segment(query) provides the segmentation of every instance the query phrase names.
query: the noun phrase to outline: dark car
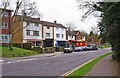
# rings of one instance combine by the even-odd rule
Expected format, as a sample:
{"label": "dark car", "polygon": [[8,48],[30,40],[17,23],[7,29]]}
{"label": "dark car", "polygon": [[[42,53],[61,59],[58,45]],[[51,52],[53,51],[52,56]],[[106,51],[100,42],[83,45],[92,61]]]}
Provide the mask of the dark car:
{"label": "dark car", "polygon": [[97,50],[99,49],[95,46],[92,46],[92,50]]}
{"label": "dark car", "polygon": [[97,50],[99,49],[94,45],[87,45],[84,49],[84,51],[88,51]]}
{"label": "dark car", "polygon": [[64,49],[64,53],[72,53],[73,49],[69,47],[65,48]]}
{"label": "dark car", "polygon": [[85,51],[90,51],[91,49],[91,47],[90,46],[86,46],[82,49]]}
{"label": "dark car", "polygon": [[98,48],[94,45],[89,45],[88,48],[89,46],[89,51],[92,50],[98,50]]}

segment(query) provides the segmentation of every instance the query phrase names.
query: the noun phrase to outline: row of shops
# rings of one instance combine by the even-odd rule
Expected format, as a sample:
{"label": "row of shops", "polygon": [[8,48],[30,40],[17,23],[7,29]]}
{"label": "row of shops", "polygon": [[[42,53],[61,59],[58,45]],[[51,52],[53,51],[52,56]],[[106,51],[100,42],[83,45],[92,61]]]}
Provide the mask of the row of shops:
{"label": "row of shops", "polygon": [[81,40],[82,41],[78,40],[79,41],[75,40],[61,41],[55,41],[52,39],[47,39],[42,41],[38,40],[28,40],[28,42],[32,43],[32,46],[37,46],[35,47],[40,46],[44,45],[42,46],[44,47],[54,47],[52,46],[57,47],[64,47],[68,45],[72,45],[77,47],[81,46],[85,46],[86,44],[86,42]]}

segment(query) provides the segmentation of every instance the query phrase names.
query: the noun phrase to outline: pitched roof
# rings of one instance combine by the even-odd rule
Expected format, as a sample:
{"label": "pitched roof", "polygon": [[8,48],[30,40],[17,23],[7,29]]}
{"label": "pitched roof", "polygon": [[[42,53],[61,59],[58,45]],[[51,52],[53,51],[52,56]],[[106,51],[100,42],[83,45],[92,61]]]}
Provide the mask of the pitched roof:
{"label": "pitched roof", "polygon": [[[36,23],[40,23],[40,18],[34,18],[29,16],[25,16],[23,20],[24,21]],[[22,19],[22,15],[17,15],[15,16],[19,19]]]}
{"label": "pitched roof", "polygon": [[81,31],[68,31],[68,35],[76,36],[77,33]]}
{"label": "pitched roof", "polygon": [[41,21],[39,22],[45,26],[49,26],[56,27],[65,28],[66,30],[66,27],[61,24],[55,23],[45,21]]}

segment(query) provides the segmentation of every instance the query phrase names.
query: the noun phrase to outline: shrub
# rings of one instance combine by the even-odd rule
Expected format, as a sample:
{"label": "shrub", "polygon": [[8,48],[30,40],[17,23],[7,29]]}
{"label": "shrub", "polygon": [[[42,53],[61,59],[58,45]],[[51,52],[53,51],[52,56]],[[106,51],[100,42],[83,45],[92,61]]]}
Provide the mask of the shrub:
{"label": "shrub", "polygon": [[31,50],[31,48],[32,44],[30,43],[21,43],[23,44],[19,43],[14,43],[13,46],[25,49],[30,50]]}

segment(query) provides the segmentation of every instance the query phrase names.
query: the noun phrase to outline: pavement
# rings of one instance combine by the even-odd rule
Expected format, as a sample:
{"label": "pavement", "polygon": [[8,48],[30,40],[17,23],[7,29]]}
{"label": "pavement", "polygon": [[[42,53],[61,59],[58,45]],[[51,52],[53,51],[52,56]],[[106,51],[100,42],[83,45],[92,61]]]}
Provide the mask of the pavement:
{"label": "pavement", "polygon": [[116,72],[117,74],[116,67],[116,63],[112,60],[112,56],[110,55],[106,57],[101,60],[94,66],[93,67],[86,75],[87,76],[117,76]]}

